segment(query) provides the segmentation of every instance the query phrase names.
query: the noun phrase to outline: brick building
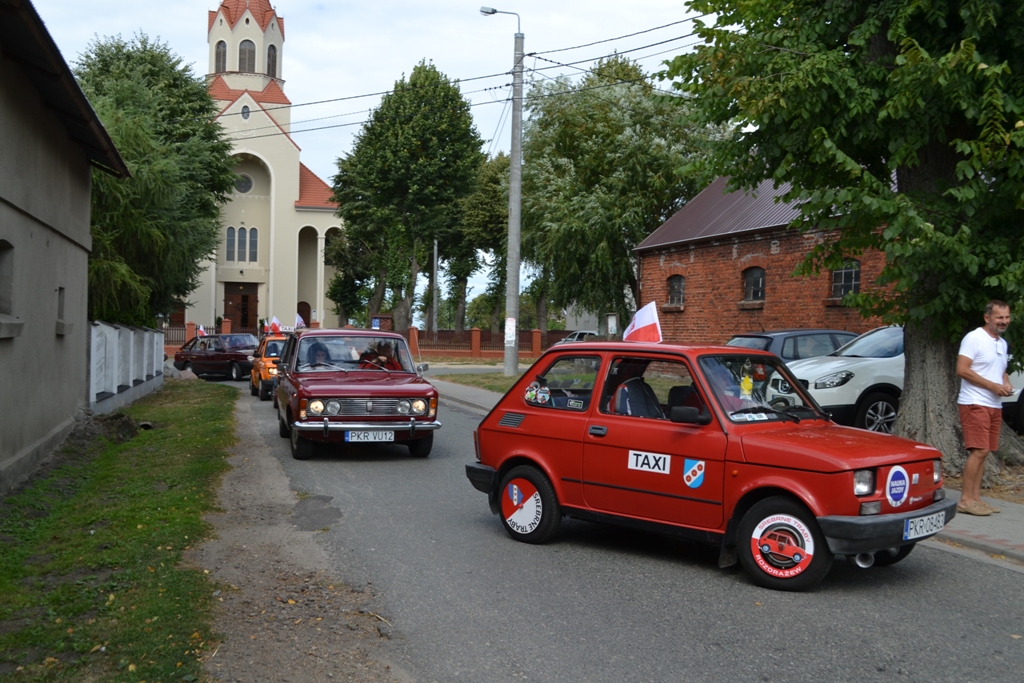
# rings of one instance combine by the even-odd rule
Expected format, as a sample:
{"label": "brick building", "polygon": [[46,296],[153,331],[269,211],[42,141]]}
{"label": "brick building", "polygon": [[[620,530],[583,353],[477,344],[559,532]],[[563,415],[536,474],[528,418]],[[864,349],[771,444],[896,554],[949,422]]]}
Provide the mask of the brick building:
{"label": "brick building", "polygon": [[860,333],[880,325],[877,319],[862,319],[857,311],[840,305],[842,296],[876,281],[884,262],[884,256],[875,250],[864,254],[841,269],[811,277],[800,277],[793,274],[811,248],[828,237],[826,232],[789,230],[785,228],[800,212],[787,204],[775,200],[789,189],[786,185],[774,190],[771,180],[761,184],[752,196],[743,192],[725,193],[727,178],[717,179],[635,248],[640,262],[641,306],[653,300],[658,303],[664,340],[676,343],[722,343],[736,333],[787,328],[835,328]]}

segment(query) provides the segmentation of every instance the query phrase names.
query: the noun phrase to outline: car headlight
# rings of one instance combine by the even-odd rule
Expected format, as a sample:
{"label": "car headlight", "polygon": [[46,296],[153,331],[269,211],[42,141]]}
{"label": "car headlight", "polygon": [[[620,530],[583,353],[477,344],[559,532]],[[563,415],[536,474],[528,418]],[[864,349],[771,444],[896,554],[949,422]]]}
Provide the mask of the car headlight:
{"label": "car headlight", "polygon": [[875,489],[875,475],[874,470],[859,470],[854,472],[854,496],[863,496],[872,494]]}
{"label": "car headlight", "polygon": [[315,399],[310,401],[308,405],[308,413],[312,415],[319,415],[323,413],[325,405],[323,401],[319,399]]}
{"label": "car headlight", "polygon": [[268,369],[268,374],[272,375],[276,375],[277,373],[277,369],[276,367],[272,367]]}
{"label": "car headlight", "polygon": [[939,483],[942,478],[942,462],[940,459],[932,460],[933,468],[933,483]]}
{"label": "car headlight", "polygon": [[854,377],[854,373],[847,371],[841,371],[820,378],[814,381],[814,385],[815,389],[822,389],[839,387],[844,385]]}
{"label": "car headlight", "polygon": [[340,402],[335,399],[329,399],[326,404],[326,413],[329,415],[336,415],[340,412],[341,406]]}
{"label": "car headlight", "polygon": [[420,415],[426,413],[427,409],[427,402],[423,399],[416,399],[411,402],[411,410],[413,414]]}
{"label": "car headlight", "polygon": [[404,415],[409,414],[411,407],[411,402],[407,399],[400,399],[397,404],[397,413]]}

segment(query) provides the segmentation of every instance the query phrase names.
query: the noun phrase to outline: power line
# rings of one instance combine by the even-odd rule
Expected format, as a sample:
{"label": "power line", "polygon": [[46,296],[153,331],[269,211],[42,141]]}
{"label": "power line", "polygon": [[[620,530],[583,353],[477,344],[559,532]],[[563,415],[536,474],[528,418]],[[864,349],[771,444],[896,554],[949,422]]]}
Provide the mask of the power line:
{"label": "power line", "polygon": [[700,15],[636,32],[616,37],[571,47],[555,49],[551,50],[529,53],[531,55],[541,55],[573,50],[632,37],[695,20],[709,16],[714,13],[706,13]]}

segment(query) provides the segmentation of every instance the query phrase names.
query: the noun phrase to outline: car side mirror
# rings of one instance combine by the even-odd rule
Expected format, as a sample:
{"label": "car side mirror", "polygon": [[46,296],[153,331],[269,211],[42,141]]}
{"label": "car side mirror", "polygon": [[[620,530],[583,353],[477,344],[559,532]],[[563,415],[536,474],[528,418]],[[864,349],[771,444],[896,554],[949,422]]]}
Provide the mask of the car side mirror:
{"label": "car side mirror", "polygon": [[670,412],[670,421],[676,423],[704,425],[710,424],[711,420],[711,415],[706,410],[702,412],[699,408],[690,406],[673,406]]}
{"label": "car side mirror", "polygon": [[416,372],[421,375],[429,370],[429,364],[426,363],[416,364]]}

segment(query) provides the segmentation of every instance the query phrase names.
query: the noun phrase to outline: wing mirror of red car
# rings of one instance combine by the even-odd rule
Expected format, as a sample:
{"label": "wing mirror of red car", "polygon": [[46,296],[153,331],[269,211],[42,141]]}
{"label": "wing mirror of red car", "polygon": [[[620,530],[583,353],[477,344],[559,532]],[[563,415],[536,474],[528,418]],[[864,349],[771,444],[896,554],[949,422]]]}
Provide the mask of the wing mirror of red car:
{"label": "wing mirror of red car", "polygon": [[417,373],[421,375],[429,370],[429,364],[426,363],[416,364],[416,369]]}
{"label": "wing mirror of red car", "polygon": [[711,415],[706,410],[702,411],[699,408],[690,406],[673,406],[670,412],[670,420],[675,423],[706,425],[711,423]]}

